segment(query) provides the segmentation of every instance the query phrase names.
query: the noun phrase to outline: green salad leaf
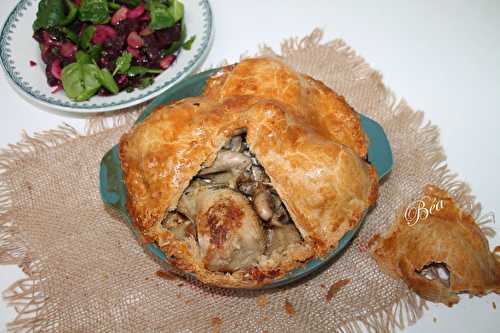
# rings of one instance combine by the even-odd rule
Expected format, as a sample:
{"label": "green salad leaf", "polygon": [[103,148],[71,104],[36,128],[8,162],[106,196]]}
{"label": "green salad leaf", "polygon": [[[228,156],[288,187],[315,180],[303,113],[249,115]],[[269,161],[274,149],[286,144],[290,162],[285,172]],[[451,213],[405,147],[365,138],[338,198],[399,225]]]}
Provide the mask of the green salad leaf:
{"label": "green salad leaf", "polygon": [[64,5],[62,0],[41,0],[38,6],[37,17],[33,24],[33,30],[36,31],[42,28],[46,28],[58,26],[65,17],[64,9]]}
{"label": "green salad leaf", "polygon": [[66,36],[67,38],[77,45],[79,45],[80,41],[80,39],[78,36],[75,32],[71,30],[66,27],[62,27],[61,30]]}
{"label": "green salad leaf", "polygon": [[103,49],[103,45],[101,44],[97,44],[92,46],[91,46],[88,51],[89,56],[90,56],[93,61],[97,61],[99,58]]}
{"label": "green salad leaf", "polygon": [[76,61],[77,63],[82,64],[91,64],[92,62],[92,60],[88,54],[82,51],[77,51],[76,56],[75,54]]}
{"label": "green salad leaf", "polygon": [[80,11],[80,17],[81,21],[89,21],[95,24],[103,24],[107,23],[110,19],[108,4],[107,0],[82,0],[80,6],[79,13]]}
{"label": "green salad leaf", "polygon": [[154,69],[141,66],[131,66],[127,73],[129,77],[130,76],[134,76],[148,74],[158,74],[163,72],[163,70],[161,69]]}
{"label": "green salad leaf", "polygon": [[119,91],[119,88],[110,71],[106,68],[102,69],[101,69],[99,78],[98,79],[103,86],[112,93],[116,95]]}
{"label": "green salad leaf", "polygon": [[177,0],[172,0],[169,8],[169,12],[174,19],[175,23],[176,22],[182,19],[184,15],[184,6],[181,2]]}
{"label": "green salad leaf", "polygon": [[130,67],[130,66],[132,59],[132,54],[127,51],[124,51],[121,56],[117,58],[116,63],[116,67],[113,73],[113,77],[116,73],[125,74],[126,74]]}
{"label": "green salad leaf", "polygon": [[143,1],[141,0],[116,0],[116,2],[129,6],[129,8],[132,7],[136,7]]}
{"label": "green salad leaf", "polygon": [[146,8],[150,11],[151,21],[149,27],[154,30],[158,30],[171,27],[178,21],[183,19],[184,13],[184,5],[177,0],[173,0],[169,2],[160,0],[146,0]]}
{"label": "green salad leaf", "polygon": [[101,72],[98,66],[94,64],[75,62],[64,67],[61,76],[64,90],[67,96],[74,101],[85,101],[89,99],[97,93],[101,86],[99,79],[101,75]]}
{"label": "green salad leaf", "polygon": [[118,10],[121,6],[121,5],[115,2],[115,0],[110,1],[112,2],[108,2],[108,7],[113,11],[114,11]]}
{"label": "green salad leaf", "polygon": [[77,15],[78,11],[78,6],[71,0],[65,0],[66,5],[68,9],[68,13],[64,19],[59,23],[64,26],[69,24],[73,22],[75,19]]}
{"label": "green salad leaf", "polygon": [[146,77],[142,79],[141,80],[138,86],[137,87],[138,89],[142,89],[141,90],[146,88],[154,83],[154,79],[151,77]]}
{"label": "green salad leaf", "polygon": [[83,31],[80,37],[80,47],[84,49],[88,49],[91,45],[91,40],[93,36],[96,31],[96,27],[92,25],[88,26],[83,30]]}
{"label": "green salad leaf", "polygon": [[190,37],[186,42],[182,44],[182,48],[185,50],[191,50],[192,45],[196,38],[196,35],[194,35]]}

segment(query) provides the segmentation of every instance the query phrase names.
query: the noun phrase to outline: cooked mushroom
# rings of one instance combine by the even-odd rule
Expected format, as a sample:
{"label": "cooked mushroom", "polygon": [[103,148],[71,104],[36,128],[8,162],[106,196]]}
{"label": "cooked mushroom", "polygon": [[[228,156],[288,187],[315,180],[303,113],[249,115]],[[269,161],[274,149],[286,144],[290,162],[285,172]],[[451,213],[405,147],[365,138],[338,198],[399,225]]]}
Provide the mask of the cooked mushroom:
{"label": "cooked mushroom", "polygon": [[241,172],[249,166],[251,165],[251,159],[243,154],[238,152],[223,150],[218,153],[218,154],[215,160],[212,165],[206,168],[202,169],[199,173],[199,175],[205,175],[219,172],[228,171],[236,171]]}
{"label": "cooked mushroom", "polygon": [[274,213],[273,200],[270,192],[263,186],[259,186],[255,192],[253,198],[253,202],[257,213],[262,220],[266,221],[270,220]]}

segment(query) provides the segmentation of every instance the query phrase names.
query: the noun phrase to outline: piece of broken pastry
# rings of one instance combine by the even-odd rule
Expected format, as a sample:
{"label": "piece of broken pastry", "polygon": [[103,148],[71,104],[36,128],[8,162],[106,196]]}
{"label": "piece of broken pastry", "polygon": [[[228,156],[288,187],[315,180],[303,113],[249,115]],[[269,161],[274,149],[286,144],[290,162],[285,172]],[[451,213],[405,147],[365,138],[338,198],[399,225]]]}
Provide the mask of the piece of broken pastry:
{"label": "piece of broken pastry", "polygon": [[[458,293],[468,293],[472,295],[483,295],[490,292],[500,293],[500,256],[489,250],[488,241],[471,215],[458,207],[457,203],[447,192],[432,185],[426,185],[423,197],[417,201],[411,212],[405,209],[400,215],[385,235],[375,235],[369,243],[371,253],[382,271],[396,278],[401,278],[414,291],[422,297],[433,302],[439,302],[451,306],[459,301]],[[416,219],[414,214],[420,214],[420,219]],[[416,210],[420,207],[420,213]]]}
{"label": "piece of broken pastry", "polygon": [[247,95],[230,97],[218,100],[207,96],[189,98],[158,108],[141,123],[133,127],[120,141],[120,158],[128,194],[127,206],[133,221],[146,237],[157,243],[175,267],[194,274],[202,282],[227,287],[258,287],[271,282],[314,257],[321,257],[337,246],[339,240],[348,231],[354,228],[377,198],[377,180],[374,168],[354,150],[326,135],[312,123],[304,121],[290,106],[272,98]]}

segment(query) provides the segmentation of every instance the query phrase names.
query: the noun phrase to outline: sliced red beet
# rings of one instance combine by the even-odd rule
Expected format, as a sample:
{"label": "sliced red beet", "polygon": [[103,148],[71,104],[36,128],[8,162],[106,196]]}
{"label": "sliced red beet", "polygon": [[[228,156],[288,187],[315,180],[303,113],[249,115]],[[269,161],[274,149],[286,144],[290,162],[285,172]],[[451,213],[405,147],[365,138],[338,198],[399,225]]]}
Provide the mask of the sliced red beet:
{"label": "sliced red beet", "polygon": [[117,33],[112,27],[105,25],[96,25],[96,30],[92,38],[92,42],[95,44],[100,44],[105,42],[108,38],[112,38],[116,37]]}
{"label": "sliced red beet", "polygon": [[176,56],[174,55],[170,55],[166,56],[160,60],[160,67],[163,69],[167,69],[173,62],[176,58]]}
{"label": "sliced red beet", "polygon": [[61,55],[67,58],[72,58],[75,54],[77,51],[77,46],[70,42],[65,42],[67,43],[63,43],[60,48]]}
{"label": "sliced red beet", "polygon": [[37,63],[35,61],[31,60],[30,59],[29,63],[31,67],[33,67],[37,65]]}
{"label": "sliced red beet", "polygon": [[136,49],[129,46],[127,49],[128,52],[131,53],[134,58],[139,58],[141,56],[139,50]]}
{"label": "sliced red beet", "polygon": [[43,61],[46,63],[48,62],[48,56],[47,58],[48,53],[50,50],[50,46],[45,44],[42,44],[41,56]]}
{"label": "sliced red beet", "polygon": [[135,48],[139,48],[143,46],[144,46],[144,40],[136,33],[138,32],[133,31],[128,35],[127,42],[130,47]]}
{"label": "sliced red beet", "polygon": [[60,60],[59,59],[55,59],[52,63],[51,68],[51,73],[56,79],[60,80],[61,78],[61,72],[62,72]]}
{"label": "sliced red beet", "polygon": [[139,17],[145,12],[145,8],[144,3],[142,3],[136,7],[128,12],[127,17],[130,19],[135,19]]}
{"label": "sliced red beet", "polygon": [[54,36],[50,35],[47,31],[43,31],[43,44],[51,46],[52,45],[56,46],[60,46],[61,44],[61,42],[57,40]]}
{"label": "sliced red beet", "polygon": [[116,11],[112,17],[111,22],[113,25],[117,25],[120,22],[126,19],[129,13],[129,9],[126,7],[122,6]]}

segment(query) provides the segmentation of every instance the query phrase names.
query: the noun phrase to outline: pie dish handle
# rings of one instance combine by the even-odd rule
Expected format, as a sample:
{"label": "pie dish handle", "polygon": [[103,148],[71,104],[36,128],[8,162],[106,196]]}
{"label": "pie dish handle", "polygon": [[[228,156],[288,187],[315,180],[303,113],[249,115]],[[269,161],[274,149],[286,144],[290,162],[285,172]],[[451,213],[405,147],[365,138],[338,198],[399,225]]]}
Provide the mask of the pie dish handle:
{"label": "pie dish handle", "polygon": [[367,135],[369,140],[368,155],[368,160],[375,168],[377,172],[377,176],[379,181],[389,173],[393,166],[393,157],[391,147],[388,139],[381,125],[380,125],[375,121],[361,114],[360,113],[360,118],[363,129]]}

